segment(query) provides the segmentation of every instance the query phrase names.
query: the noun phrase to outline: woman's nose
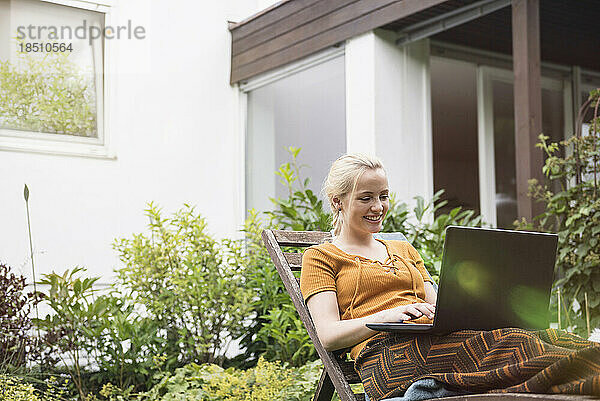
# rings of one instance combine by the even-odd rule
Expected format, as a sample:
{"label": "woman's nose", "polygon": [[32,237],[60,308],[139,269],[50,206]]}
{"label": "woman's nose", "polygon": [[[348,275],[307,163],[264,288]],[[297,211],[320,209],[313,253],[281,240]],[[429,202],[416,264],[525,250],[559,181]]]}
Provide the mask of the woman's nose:
{"label": "woman's nose", "polygon": [[379,211],[383,210],[383,206],[381,200],[378,199],[372,206],[372,209],[375,211]]}

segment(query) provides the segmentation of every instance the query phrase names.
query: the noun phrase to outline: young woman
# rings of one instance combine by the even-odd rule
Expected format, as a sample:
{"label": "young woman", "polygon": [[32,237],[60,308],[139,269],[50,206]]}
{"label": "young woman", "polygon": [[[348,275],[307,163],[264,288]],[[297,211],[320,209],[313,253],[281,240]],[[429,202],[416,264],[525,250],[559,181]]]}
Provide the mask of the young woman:
{"label": "young woman", "polygon": [[377,158],[356,154],[350,154],[341,157],[333,163],[324,186],[333,214],[333,241],[307,249],[304,255],[301,276],[301,290],[312,316],[319,338],[328,351],[351,347],[351,354],[368,396],[372,401],[401,396],[412,383],[420,379],[433,379],[449,391],[480,392],[491,391],[590,394],[600,395],[600,346],[569,334],[555,330],[532,332],[514,328],[485,331],[466,330],[443,336],[390,334],[372,331],[364,325],[370,322],[392,322],[407,320],[416,323],[431,323],[435,310],[436,294],[419,253],[408,242],[375,240],[372,235],[382,229],[382,222],[389,208],[389,190],[385,169]]}

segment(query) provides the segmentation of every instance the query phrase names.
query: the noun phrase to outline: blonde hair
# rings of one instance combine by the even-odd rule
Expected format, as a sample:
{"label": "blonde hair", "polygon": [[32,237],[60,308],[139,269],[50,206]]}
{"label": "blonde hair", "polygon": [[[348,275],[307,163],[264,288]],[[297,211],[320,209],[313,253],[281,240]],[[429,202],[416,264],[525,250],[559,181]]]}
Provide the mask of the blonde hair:
{"label": "blonde hair", "polygon": [[343,220],[342,222],[341,209],[334,204],[333,199],[336,198],[340,199],[344,196],[348,194],[352,195],[356,188],[357,181],[364,172],[370,169],[374,170],[379,169],[385,170],[382,163],[377,157],[359,153],[345,154],[333,162],[330,169],[323,186],[323,196],[329,200],[332,213],[333,236],[337,236],[341,231]]}

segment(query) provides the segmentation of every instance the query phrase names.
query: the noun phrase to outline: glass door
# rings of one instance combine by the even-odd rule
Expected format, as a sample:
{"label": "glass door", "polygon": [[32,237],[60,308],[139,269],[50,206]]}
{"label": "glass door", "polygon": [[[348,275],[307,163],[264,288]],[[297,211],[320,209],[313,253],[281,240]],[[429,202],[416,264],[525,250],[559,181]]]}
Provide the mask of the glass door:
{"label": "glass door", "polygon": [[[485,221],[501,228],[514,228],[513,222],[518,218],[517,209],[514,106],[513,83],[513,71],[487,67],[478,67],[478,128],[481,206]],[[571,122],[567,112],[570,108],[570,81],[542,77],[542,131],[553,143],[565,139],[565,132],[571,132]]]}

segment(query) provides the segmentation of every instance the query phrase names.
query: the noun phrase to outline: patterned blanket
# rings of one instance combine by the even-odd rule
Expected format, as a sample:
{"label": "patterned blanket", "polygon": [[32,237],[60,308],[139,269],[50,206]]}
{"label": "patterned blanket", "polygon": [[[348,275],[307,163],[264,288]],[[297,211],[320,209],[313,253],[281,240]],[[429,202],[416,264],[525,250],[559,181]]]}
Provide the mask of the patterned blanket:
{"label": "patterned blanket", "polygon": [[442,336],[426,335],[406,335],[386,333],[379,333],[370,340],[355,361],[355,368],[360,376],[368,397],[373,401],[402,396],[411,383],[419,379],[432,378],[442,383],[448,389],[461,392],[519,392],[600,395],[600,345],[565,332],[552,329],[535,332],[512,328],[487,331],[461,331]]}

